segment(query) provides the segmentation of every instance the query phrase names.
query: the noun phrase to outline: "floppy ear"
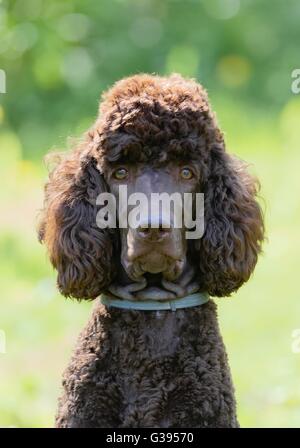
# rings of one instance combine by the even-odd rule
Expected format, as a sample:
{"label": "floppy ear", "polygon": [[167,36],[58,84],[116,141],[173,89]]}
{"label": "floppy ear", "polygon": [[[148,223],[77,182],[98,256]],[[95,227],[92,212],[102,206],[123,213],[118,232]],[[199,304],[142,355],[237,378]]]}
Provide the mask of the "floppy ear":
{"label": "floppy ear", "polygon": [[263,240],[264,229],[262,213],[260,207],[256,201],[257,187],[257,182],[247,173],[245,164],[226,153],[222,143],[215,143],[210,149],[210,165],[208,177],[204,183],[204,199],[205,229],[203,237],[198,242],[200,262],[200,274],[202,282],[208,293],[214,296],[227,296],[238,289],[242,284],[248,280],[256,264],[258,255],[261,250],[261,244]]}
{"label": "floppy ear", "polygon": [[93,299],[103,291],[110,282],[112,274],[111,259],[113,250],[112,243],[108,230],[98,228],[96,224],[96,197],[102,192],[107,190],[106,184],[96,165],[96,160],[81,146],[70,154],[64,157],[50,175],[49,180],[45,188],[45,203],[42,218],[39,227],[39,239],[46,244],[52,264],[58,271],[57,283],[60,291],[63,295],[83,299]]}

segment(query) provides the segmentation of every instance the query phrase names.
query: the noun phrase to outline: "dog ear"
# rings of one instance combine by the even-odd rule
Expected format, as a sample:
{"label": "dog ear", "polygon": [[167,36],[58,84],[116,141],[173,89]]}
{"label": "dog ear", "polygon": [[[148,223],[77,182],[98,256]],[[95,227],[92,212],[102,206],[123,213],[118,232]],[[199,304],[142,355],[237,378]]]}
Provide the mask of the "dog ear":
{"label": "dog ear", "polygon": [[39,227],[39,239],[46,244],[51,262],[58,273],[57,281],[59,290],[63,295],[80,299],[92,299],[99,295],[111,281],[112,273],[112,265],[111,261],[113,250],[111,238],[108,230],[98,228],[96,222],[97,209],[96,204],[96,197],[102,192],[107,190],[106,184],[96,165],[96,159],[85,150],[86,145],[82,144],[70,154],[64,157],[50,175],[49,180],[45,188],[45,203],[41,221]]}
{"label": "dog ear", "polygon": [[257,188],[257,181],[247,172],[245,164],[226,153],[222,142],[213,144],[210,150],[210,167],[208,176],[204,184],[204,204],[205,228],[203,237],[198,242],[200,261],[200,274],[202,283],[211,296],[227,296],[238,289],[242,284],[248,280],[256,264],[258,255],[261,250],[264,232],[263,218],[260,207],[256,200]]}

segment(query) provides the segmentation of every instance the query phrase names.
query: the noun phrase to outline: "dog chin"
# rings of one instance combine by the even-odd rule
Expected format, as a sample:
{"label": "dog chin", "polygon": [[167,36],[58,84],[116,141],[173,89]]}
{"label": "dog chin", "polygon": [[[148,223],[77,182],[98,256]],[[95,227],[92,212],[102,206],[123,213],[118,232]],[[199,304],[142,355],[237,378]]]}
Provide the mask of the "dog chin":
{"label": "dog chin", "polygon": [[161,263],[159,270],[155,268],[155,272],[153,272],[152,266],[146,265],[144,260],[136,259],[132,261],[125,258],[122,259],[122,270],[123,274],[110,285],[108,291],[114,295],[122,299],[133,300],[160,300],[164,301],[182,297],[186,295],[196,293],[199,289],[199,284],[195,276],[195,269],[191,266],[186,257],[182,259],[172,260],[169,257],[166,264]]}
{"label": "dog chin", "polygon": [[173,281],[177,279],[182,274],[185,264],[185,260],[175,260],[165,256],[166,257],[150,257],[146,258],[138,259],[132,262],[125,262],[123,265],[128,277],[135,281],[139,281],[148,274],[161,274],[162,278],[169,281]]}

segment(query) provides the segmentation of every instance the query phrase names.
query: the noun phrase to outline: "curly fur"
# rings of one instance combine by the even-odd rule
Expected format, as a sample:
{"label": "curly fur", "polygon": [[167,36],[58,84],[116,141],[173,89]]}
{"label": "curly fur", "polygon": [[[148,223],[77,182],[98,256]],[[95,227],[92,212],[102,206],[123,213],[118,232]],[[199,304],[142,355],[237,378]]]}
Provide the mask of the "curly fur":
{"label": "curly fur", "polygon": [[115,309],[108,310],[97,304],[87,327],[80,337],[77,349],[65,374],[64,381],[65,393],[61,400],[59,413],[57,417],[57,426],[64,427],[236,427],[235,401],[232,395],[232,385],[226,355],[217,324],[215,305],[212,301],[201,307],[171,312],[149,312],[127,311]]}
{"label": "curly fur", "polygon": [[[245,164],[226,152],[224,139],[209,104],[205,90],[193,80],[187,80],[176,74],[166,78],[144,74],[118,81],[102,98],[99,117],[74,150],[62,158],[51,174],[45,190],[45,205],[39,229],[40,238],[47,246],[51,262],[58,272],[58,287],[63,295],[81,299],[93,299],[106,289],[116,275],[115,266],[119,251],[114,232],[97,228],[95,199],[99,193],[108,190],[107,169],[110,162],[125,160],[134,163],[163,164],[169,161],[192,161],[197,164],[200,174],[199,191],[205,194],[205,234],[196,244],[194,261],[197,266],[202,290],[213,296],[228,296],[248,280],[256,264],[264,233],[261,209],[256,201],[257,183],[248,173]],[[170,313],[161,311],[159,320],[154,312],[110,310],[97,306],[91,320],[80,338],[77,349],[64,380],[65,395],[61,401],[57,422],[59,426],[236,426],[235,402],[223,344],[218,330],[214,304],[210,303],[198,308]]]}

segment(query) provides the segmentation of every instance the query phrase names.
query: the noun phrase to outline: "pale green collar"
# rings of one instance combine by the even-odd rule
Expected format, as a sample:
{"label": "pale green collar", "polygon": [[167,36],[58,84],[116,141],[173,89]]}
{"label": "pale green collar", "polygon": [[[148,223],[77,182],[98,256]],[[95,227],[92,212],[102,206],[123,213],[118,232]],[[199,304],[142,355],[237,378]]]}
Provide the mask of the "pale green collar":
{"label": "pale green collar", "polygon": [[184,297],[179,299],[175,299],[167,301],[148,300],[140,301],[135,301],[119,299],[111,295],[105,294],[101,294],[100,298],[100,302],[104,305],[108,307],[113,307],[125,309],[130,309],[147,311],[162,310],[169,310],[176,311],[176,309],[184,308],[188,308],[192,307],[199,306],[206,303],[209,299],[209,294],[205,293],[195,293]]}

